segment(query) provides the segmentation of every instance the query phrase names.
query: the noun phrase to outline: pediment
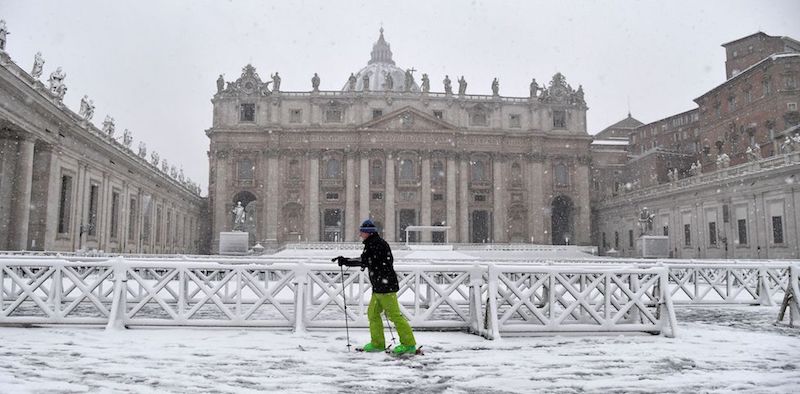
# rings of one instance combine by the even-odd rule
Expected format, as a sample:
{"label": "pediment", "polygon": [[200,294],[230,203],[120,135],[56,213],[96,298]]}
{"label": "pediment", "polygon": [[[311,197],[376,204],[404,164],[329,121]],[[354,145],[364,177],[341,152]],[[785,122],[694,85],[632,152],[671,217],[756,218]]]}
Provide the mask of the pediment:
{"label": "pediment", "polygon": [[358,128],[366,130],[398,130],[396,131],[408,130],[412,131],[419,130],[454,130],[457,128],[451,124],[419,110],[409,106],[406,106],[397,110],[384,115],[363,124]]}

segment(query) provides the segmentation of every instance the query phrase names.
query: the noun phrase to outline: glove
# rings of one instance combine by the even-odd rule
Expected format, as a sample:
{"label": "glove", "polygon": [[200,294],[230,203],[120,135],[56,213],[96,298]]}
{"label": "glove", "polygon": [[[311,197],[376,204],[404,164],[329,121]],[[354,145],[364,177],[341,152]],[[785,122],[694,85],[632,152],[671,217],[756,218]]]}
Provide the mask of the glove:
{"label": "glove", "polygon": [[348,259],[342,256],[339,256],[331,260],[337,262],[338,265],[341,266],[345,266],[348,261]]}

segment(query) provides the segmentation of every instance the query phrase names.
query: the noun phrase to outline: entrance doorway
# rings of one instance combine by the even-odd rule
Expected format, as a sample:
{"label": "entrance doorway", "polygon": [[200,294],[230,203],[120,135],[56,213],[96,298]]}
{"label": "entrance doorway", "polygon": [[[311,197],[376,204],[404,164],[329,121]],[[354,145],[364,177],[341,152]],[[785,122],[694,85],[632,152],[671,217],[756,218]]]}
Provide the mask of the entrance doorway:
{"label": "entrance doorway", "polygon": [[339,242],[343,241],[343,224],[342,219],[343,215],[341,209],[325,209],[323,213],[323,241],[328,242]]}
{"label": "entrance doorway", "polygon": [[476,210],[472,212],[471,219],[471,243],[485,243],[490,242],[489,234],[490,232],[490,223],[489,212],[485,210]]}
{"label": "entrance doorway", "polygon": [[575,244],[573,216],[574,216],[574,206],[570,198],[565,196],[558,196],[553,200],[551,208],[551,219],[552,241],[552,245],[560,245]]}
{"label": "entrance doorway", "polygon": [[406,234],[405,230],[407,226],[412,226],[417,225],[417,214],[416,210],[412,209],[399,209],[399,216],[400,238],[401,242],[418,242],[418,232],[410,232],[408,235],[408,240],[406,240]]}

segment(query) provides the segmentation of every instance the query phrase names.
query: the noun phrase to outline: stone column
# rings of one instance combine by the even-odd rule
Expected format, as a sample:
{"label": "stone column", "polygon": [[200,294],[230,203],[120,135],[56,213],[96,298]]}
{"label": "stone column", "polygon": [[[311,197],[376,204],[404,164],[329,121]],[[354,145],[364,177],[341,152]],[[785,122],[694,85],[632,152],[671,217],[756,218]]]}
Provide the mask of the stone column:
{"label": "stone column", "polygon": [[529,233],[531,238],[531,242],[535,244],[551,244],[546,238],[544,232],[544,224],[543,177],[543,164],[540,155],[532,155],[528,164],[529,174],[528,178],[529,182],[528,192],[529,196],[529,210],[528,214],[529,222]]}
{"label": "stone column", "polygon": [[493,160],[493,190],[492,194],[493,202],[493,242],[506,242],[506,216],[504,199],[505,197],[505,183],[504,176],[505,176],[504,165],[505,157],[501,154],[494,154],[492,158]]}
{"label": "stone column", "polygon": [[308,166],[309,166],[307,179],[308,185],[308,202],[305,208],[306,220],[306,227],[307,241],[314,242],[320,241],[320,230],[319,221],[320,217],[319,210],[319,158],[320,156],[318,151],[308,152],[309,157]]}
{"label": "stone column", "polygon": [[591,245],[591,231],[590,227],[591,219],[590,198],[589,194],[590,174],[588,162],[590,158],[579,158],[579,161],[575,177],[577,196],[576,204],[578,208],[578,215],[574,230],[575,244],[582,245]]}
{"label": "stone column", "polygon": [[385,179],[385,213],[384,236],[384,240],[391,242],[396,240],[395,217],[395,180],[394,159],[393,152],[387,152],[385,163],[386,174]]}
{"label": "stone column", "polygon": [[[231,197],[226,189],[227,183],[232,182],[231,174],[228,171],[229,152],[221,150],[212,153],[211,167],[214,173],[214,180],[209,180],[214,182],[213,204],[212,211],[213,218],[211,232],[212,230],[212,243],[211,248],[212,252],[217,253],[219,248],[219,232],[230,231],[229,222],[230,214],[226,204]],[[143,203],[141,199],[142,196],[140,191],[139,201],[140,211],[143,211]]]}
{"label": "stone column", "polygon": [[9,233],[12,237],[9,245],[11,250],[28,250],[28,235],[31,201],[31,192],[33,169],[34,140],[31,136],[19,134],[17,142],[18,148],[15,165],[14,190],[11,196],[11,224]]}
{"label": "stone column", "polygon": [[462,153],[460,161],[460,181],[459,216],[461,220],[458,225],[459,235],[459,241],[463,243],[470,243],[469,230],[469,162],[469,158],[466,153]]}
{"label": "stone column", "polygon": [[[446,177],[447,187],[446,199],[447,205],[447,221],[446,225],[451,227],[448,232],[449,242],[464,242],[459,237],[458,225],[460,221],[457,222],[456,195],[456,181],[457,171],[455,161],[455,154],[449,153],[447,157],[447,173]],[[461,221],[463,221],[467,218],[463,218]]]}
{"label": "stone column", "polygon": [[[371,217],[370,212],[370,194],[369,171],[369,156],[367,152],[362,152],[360,159],[359,193],[359,215],[358,220],[364,220]],[[360,225],[360,223],[355,223],[356,225]]]}
{"label": "stone column", "polygon": [[86,194],[86,190],[89,185],[87,181],[88,173],[88,165],[81,161],[78,161],[78,170],[77,174],[75,198],[73,206],[73,213],[71,217],[75,219],[71,223],[73,230],[71,231],[73,242],[73,249],[76,250],[84,247],[83,240],[85,235],[81,234],[81,226],[86,224],[84,215],[86,202],[85,200]]}
{"label": "stone column", "polygon": [[346,158],[345,200],[345,234],[344,238],[346,242],[354,242],[356,239],[356,227],[355,223],[356,219],[355,204],[355,169],[354,156],[355,152],[351,151],[345,152]]}
{"label": "stone column", "polygon": [[268,194],[274,197],[266,199],[266,241],[269,243],[277,243],[278,228],[279,192],[279,173],[278,169],[279,161],[279,152],[275,150],[269,150],[267,153],[268,162],[267,181],[267,186]]}
{"label": "stone column", "polygon": [[[421,224],[424,226],[431,226],[431,193],[430,152],[424,151],[422,152],[421,169]],[[431,242],[432,240],[431,232],[426,230],[421,233],[421,242]]]}

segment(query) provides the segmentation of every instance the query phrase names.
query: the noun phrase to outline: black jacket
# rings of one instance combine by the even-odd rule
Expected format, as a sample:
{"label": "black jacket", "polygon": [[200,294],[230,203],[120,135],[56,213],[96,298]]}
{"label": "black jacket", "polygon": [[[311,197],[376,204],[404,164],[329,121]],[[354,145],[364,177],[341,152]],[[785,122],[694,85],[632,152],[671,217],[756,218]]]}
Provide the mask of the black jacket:
{"label": "black jacket", "polygon": [[377,233],[373,233],[363,241],[364,245],[364,249],[359,259],[349,259],[345,265],[367,267],[373,293],[390,293],[399,291],[399,286],[396,272],[393,267],[393,255],[390,247],[386,241],[380,237]]}

